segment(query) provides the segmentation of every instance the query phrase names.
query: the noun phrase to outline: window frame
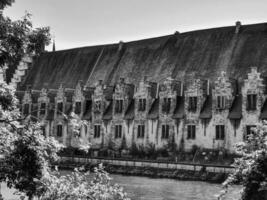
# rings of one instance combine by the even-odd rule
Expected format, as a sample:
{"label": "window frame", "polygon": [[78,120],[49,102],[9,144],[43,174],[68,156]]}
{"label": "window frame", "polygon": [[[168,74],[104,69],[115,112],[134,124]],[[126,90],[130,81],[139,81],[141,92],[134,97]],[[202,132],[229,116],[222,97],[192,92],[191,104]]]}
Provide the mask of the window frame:
{"label": "window frame", "polygon": [[[46,114],[46,110],[47,104],[46,102],[41,102],[40,105],[40,115],[45,115]],[[44,109],[43,107],[44,104]]]}
{"label": "window frame", "polygon": [[225,109],[226,105],[226,97],[222,95],[218,95],[216,99],[216,108],[220,110],[221,109]]}
{"label": "window frame", "polygon": [[216,125],[215,128],[215,140],[225,140],[225,125],[218,124],[220,125]]}
{"label": "window frame", "polygon": [[63,125],[61,124],[57,124],[57,133],[56,131],[57,137],[62,137],[63,135]]}
{"label": "window frame", "polygon": [[171,98],[169,97],[164,97],[163,99],[162,110],[163,112],[168,114],[170,112],[171,104]]}
{"label": "window frame", "polygon": [[169,131],[170,127],[169,124],[163,124],[162,126],[162,130],[161,133],[162,131],[161,138],[164,139],[168,139],[169,137]]}
{"label": "window frame", "polygon": [[196,138],[196,125],[187,125],[187,139],[190,140],[195,140]]}
{"label": "window frame", "polygon": [[[23,106],[23,113],[26,117],[27,116],[30,114],[30,104],[29,103],[25,103]],[[28,107],[27,108],[27,109],[24,108]],[[28,110],[27,111],[27,112],[24,111]]]}
{"label": "window frame", "polygon": [[97,124],[95,125],[94,126],[94,138],[100,138],[101,132],[101,125]]}
{"label": "window frame", "polygon": [[247,94],[247,110],[249,111],[253,111],[257,110],[257,94]]}
{"label": "window frame", "polygon": [[122,113],[123,109],[123,100],[121,99],[116,99],[115,102],[115,113],[119,113],[117,114]]}
{"label": "window frame", "polygon": [[146,98],[140,98],[138,102],[138,111],[142,111],[142,112],[146,110]]}
{"label": "window frame", "polygon": [[[57,103],[57,111],[60,113],[58,114],[62,114],[64,110],[64,105],[62,101],[58,102]],[[60,105],[62,106],[59,106]]]}
{"label": "window frame", "polygon": [[119,125],[115,125],[115,139],[122,138],[122,125],[118,124]]}
{"label": "window frame", "polygon": [[82,102],[80,101],[76,101],[75,104],[75,108],[74,113],[78,115],[80,115],[82,111]]}
{"label": "window frame", "polygon": [[188,107],[188,111],[195,112],[196,112],[197,108],[197,104],[198,98],[197,96],[189,96],[188,99],[189,97]]}
{"label": "window frame", "polygon": [[144,138],[145,134],[145,125],[143,124],[139,124],[137,130],[137,138]]}

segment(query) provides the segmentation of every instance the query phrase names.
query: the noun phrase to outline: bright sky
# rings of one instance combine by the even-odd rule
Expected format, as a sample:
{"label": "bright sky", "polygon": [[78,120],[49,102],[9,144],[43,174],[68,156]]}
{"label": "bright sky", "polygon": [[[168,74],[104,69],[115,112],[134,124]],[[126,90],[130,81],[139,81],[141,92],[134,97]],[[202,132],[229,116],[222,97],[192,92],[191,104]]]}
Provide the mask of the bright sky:
{"label": "bright sky", "polygon": [[[26,10],[33,15],[32,19],[35,27],[44,26],[51,26],[51,33],[56,37],[56,50],[63,49],[109,43],[116,43],[120,41],[129,41],[171,34],[176,31],[183,32],[192,30],[224,26],[234,25],[237,20],[241,20],[242,24],[259,23],[267,21],[267,0],[16,0],[12,7],[6,9],[4,13],[13,19],[18,19],[23,16]],[[51,46],[46,49],[52,50]]]}

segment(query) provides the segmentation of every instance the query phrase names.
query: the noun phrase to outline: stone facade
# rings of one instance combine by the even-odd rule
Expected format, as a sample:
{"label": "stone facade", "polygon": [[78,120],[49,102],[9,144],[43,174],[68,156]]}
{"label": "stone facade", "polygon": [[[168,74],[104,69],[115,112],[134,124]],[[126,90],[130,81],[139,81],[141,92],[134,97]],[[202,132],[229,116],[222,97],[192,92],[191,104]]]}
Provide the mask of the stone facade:
{"label": "stone facade", "polygon": [[[163,148],[169,148],[171,144],[178,149],[189,151],[195,146],[210,149],[224,149],[233,153],[235,143],[244,140],[251,127],[263,120],[262,113],[264,109],[266,98],[266,85],[264,79],[256,68],[252,68],[247,77],[243,82],[232,79],[223,72],[214,82],[198,79],[189,80],[185,83],[169,78],[163,80],[157,83],[148,81],[146,76],[140,83],[135,85],[128,83],[121,77],[114,86],[104,85],[102,81],[97,82],[94,88],[86,88],[80,81],[74,89],[65,88],[61,84],[57,91],[45,88],[40,91],[27,90],[21,98],[22,112],[26,115],[34,115],[34,107],[37,111],[36,118],[44,123],[44,134],[54,136],[67,146],[77,147],[83,141],[90,142],[93,150],[99,151],[103,149],[122,150],[129,150],[133,145],[142,146],[154,145],[156,149]],[[80,134],[76,135],[72,133],[72,129],[69,122],[72,111],[85,121],[80,130]]]}

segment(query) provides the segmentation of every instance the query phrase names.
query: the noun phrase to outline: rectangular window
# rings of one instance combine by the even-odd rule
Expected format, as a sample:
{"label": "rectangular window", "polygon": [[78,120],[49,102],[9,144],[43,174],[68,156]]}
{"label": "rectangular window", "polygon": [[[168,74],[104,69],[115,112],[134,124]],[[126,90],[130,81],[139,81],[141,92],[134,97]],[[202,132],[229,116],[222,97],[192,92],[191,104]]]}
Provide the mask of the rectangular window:
{"label": "rectangular window", "polygon": [[171,102],[171,98],[164,98],[163,100],[163,104],[162,111],[166,113],[169,113],[170,112]]}
{"label": "rectangular window", "polygon": [[145,132],[145,125],[138,125],[137,139],[138,138],[144,138]]}
{"label": "rectangular window", "polygon": [[24,115],[27,115],[25,116],[29,115],[30,109],[30,105],[28,104],[24,104],[24,109],[23,111]]}
{"label": "rectangular window", "polygon": [[188,125],[187,128],[187,139],[195,139],[196,135],[196,126],[194,125]]}
{"label": "rectangular window", "polygon": [[197,97],[189,97],[189,106],[188,110],[194,112],[197,110]]}
{"label": "rectangular window", "polygon": [[99,138],[100,136],[100,125],[95,125],[94,128],[94,138]]}
{"label": "rectangular window", "polygon": [[62,132],[63,128],[62,125],[57,125],[57,137],[62,137]]}
{"label": "rectangular window", "polygon": [[146,109],[146,99],[139,99],[139,108],[138,106],[139,109],[137,110],[141,111],[145,111]]}
{"label": "rectangular window", "polygon": [[247,110],[256,110],[257,96],[256,94],[251,94],[247,95]]}
{"label": "rectangular window", "polygon": [[217,96],[217,109],[224,109],[225,107],[225,96]]}
{"label": "rectangular window", "polygon": [[115,138],[121,138],[122,136],[122,126],[120,125],[116,125],[115,128]]}
{"label": "rectangular window", "polygon": [[75,105],[75,114],[78,114],[78,116],[81,112],[81,102],[76,102]]}
{"label": "rectangular window", "polygon": [[253,125],[249,125],[247,126],[246,127],[246,137],[245,135],[244,139],[247,139],[248,136],[254,133],[254,128],[257,126]]}
{"label": "rectangular window", "polygon": [[122,113],[123,109],[123,100],[116,100],[115,105],[115,113]]}
{"label": "rectangular window", "polygon": [[95,101],[94,107],[96,112],[100,112],[101,110],[101,101]]}
{"label": "rectangular window", "polygon": [[225,126],[223,125],[216,125],[216,135],[215,139],[218,140],[224,140],[225,138]]}
{"label": "rectangular window", "polygon": [[46,103],[41,103],[40,108],[40,114],[43,115],[45,114],[46,110]]}
{"label": "rectangular window", "polygon": [[162,139],[168,139],[169,137],[169,125],[162,125]]}
{"label": "rectangular window", "polygon": [[43,136],[46,136],[46,131],[45,126],[41,126],[41,129]]}
{"label": "rectangular window", "polygon": [[63,112],[63,102],[58,102],[57,105],[58,114],[62,114]]}

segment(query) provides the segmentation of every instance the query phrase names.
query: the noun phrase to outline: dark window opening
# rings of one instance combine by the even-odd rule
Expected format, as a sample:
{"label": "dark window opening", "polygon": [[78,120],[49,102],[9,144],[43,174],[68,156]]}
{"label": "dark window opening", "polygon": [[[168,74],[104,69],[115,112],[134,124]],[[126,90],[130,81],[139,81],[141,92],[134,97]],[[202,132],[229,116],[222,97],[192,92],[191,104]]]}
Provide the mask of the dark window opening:
{"label": "dark window opening", "polygon": [[246,134],[244,138],[245,139],[247,139],[249,135],[251,135],[256,131],[254,130],[256,126],[254,125],[249,125],[247,126],[246,127]]}
{"label": "dark window opening", "polygon": [[46,103],[41,103],[40,110],[40,114],[43,115],[45,114],[46,110]]}
{"label": "dark window opening", "polygon": [[123,109],[123,100],[116,100],[115,103],[115,113],[122,113]]}
{"label": "dark window opening", "polygon": [[217,96],[217,109],[224,109],[225,107],[225,96]]}
{"label": "dark window opening", "polygon": [[62,132],[63,128],[62,125],[57,125],[57,137],[62,137]]}
{"label": "dark window opening", "polygon": [[80,114],[81,112],[81,102],[76,102],[75,105],[75,114]]}
{"label": "dark window opening", "polygon": [[169,137],[169,125],[162,125],[162,139],[168,139]]}
{"label": "dark window opening", "polygon": [[100,125],[95,125],[94,128],[94,138],[99,138],[100,136]]}
{"label": "dark window opening", "polygon": [[189,106],[188,110],[194,112],[197,110],[197,97],[189,97]]}
{"label": "dark window opening", "polygon": [[144,138],[145,132],[145,125],[138,125],[137,139],[138,138]]}
{"label": "dark window opening", "polygon": [[195,139],[196,135],[196,126],[194,125],[188,125],[187,128],[187,139]]}
{"label": "dark window opening", "polygon": [[25,116],[29,115],[30,109],[30,105],[28,104],[24,104],[24,109],[23,111],[24,115],[27,115]]}
{"label": "dark window opening", "polygon": [[247,110],[256,110],[257,96],[256,94],[251,94],[247,95]]}
{"label": "dark window opening", "polygon": [[115,138],[121,138],[122,136],[122,126],[120,125],[116,125],[115,128]]}
{"label": "dark window opening", "polygon": [[101,110],[101,101],[95,101],[95,103],[94,107],[96,112],[100,112]]}
{"label": "dark window opening", "polygon": [[171,104],[171,98],[164,98],[163,100],[163,104],[162,111],[166,113],[169,113],[170,112]]}
{"label": "dark window opening", "polygon": [[216,135],[215,139],[218,140],[224,140],[225,138],[225,126],[223,125],[216,125]]}
{"label": "dark window opening", "polygon": [[63,112],[63,102],[59,102],[58,104],[57,102],[57,106],[58,114],[62,114]]}
{"label": "dark window opening", "polygon": [[138,110],[141,111],[145,111],[146,109],[146,99],[139,99],[139,105]]}

